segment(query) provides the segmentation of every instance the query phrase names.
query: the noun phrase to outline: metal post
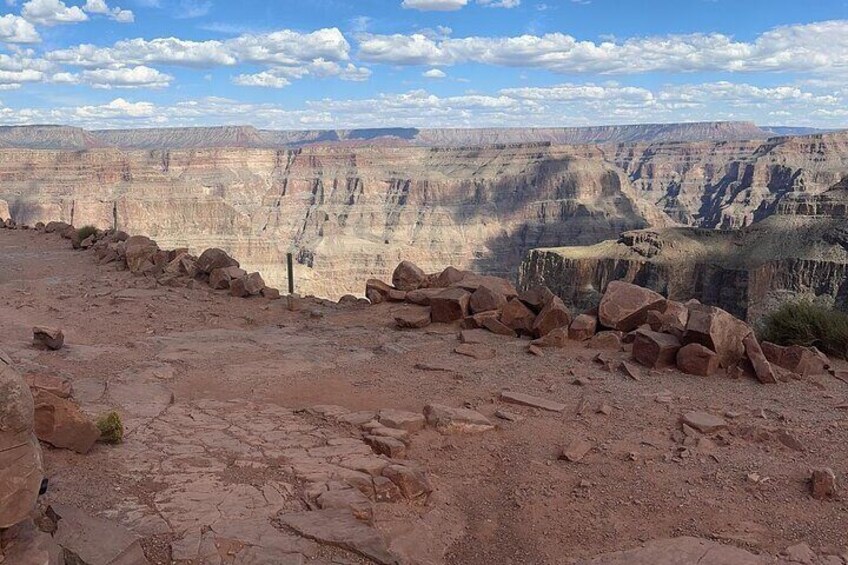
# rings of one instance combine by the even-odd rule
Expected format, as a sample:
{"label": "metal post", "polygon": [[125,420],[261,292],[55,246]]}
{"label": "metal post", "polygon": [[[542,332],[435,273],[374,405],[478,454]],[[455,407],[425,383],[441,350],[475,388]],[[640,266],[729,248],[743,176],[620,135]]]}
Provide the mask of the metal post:
{"label": "metal post", "polygon": [[294,294],[294,283],[293,260],[293,254],[289,252],[287,255],[288,284],[288,291],[289,295]]}

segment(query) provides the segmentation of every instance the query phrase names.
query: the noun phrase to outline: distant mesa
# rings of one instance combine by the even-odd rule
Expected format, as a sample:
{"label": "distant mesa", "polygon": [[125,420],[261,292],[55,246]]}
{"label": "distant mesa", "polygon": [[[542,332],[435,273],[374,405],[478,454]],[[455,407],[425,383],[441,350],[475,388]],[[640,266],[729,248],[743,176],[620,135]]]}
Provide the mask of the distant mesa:
{"label": "distant mesa", "polygon": [[0,126],[0,148],[79,150],[98,148],[139,149],[170,149],[226,147],[245,148],[291,148],[314,144],[353,144],[440,146],[464,146],[526,143],[585,144],[652,142],[741,140],[764,139],[775,136],[815,134],[823,130],[786,127],[761,128],[750,122],[699,122],[689,123],[650,124],[552,128],[377,128],[322,130],[262,130],[249,125],[235,126],[91,130],[61,125]]}

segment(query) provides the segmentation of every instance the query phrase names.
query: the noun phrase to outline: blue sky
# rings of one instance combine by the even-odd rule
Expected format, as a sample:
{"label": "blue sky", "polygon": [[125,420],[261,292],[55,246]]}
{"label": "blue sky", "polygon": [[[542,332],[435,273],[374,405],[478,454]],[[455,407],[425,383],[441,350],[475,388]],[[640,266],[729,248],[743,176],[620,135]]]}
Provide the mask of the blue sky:
{"label": "blue sky", "polygon": [[4,124],[63,123],[93,128],[241,124],[284,129],[407,126],[561,126],[711,120],[751,120],[763,125],[848,126],[848,0],[677,0],[276,0],[0,0],[0,87],[0,118]]}

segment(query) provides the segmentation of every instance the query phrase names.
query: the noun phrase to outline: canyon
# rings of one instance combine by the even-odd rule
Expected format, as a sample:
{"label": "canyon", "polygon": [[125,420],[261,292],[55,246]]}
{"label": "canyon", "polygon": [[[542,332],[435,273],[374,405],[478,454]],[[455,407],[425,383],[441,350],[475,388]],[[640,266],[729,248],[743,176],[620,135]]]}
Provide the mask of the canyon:
{"label": "canyon", "polygon": [[[629,278],[666,292],[689,293],[746,317],[751,304],[765,304],[786,294],[824,294],[841,305],[841,279],[846,259],[838,218],[844,218],[844,179],[848,174],[848,132],[776,137],[752,124],[721,123],[536,130],[356,130],[341,132],[270,132],[248,128],[201,128],[88,132],[74,128],[3,128],[0,141],[0,199],[17,222],[31,224],[53,220],[115,228],[149,236],[168,247],[187,247],[194,253],[217,246],[240,258],[246,269],[260,271],[268,283],[285,289],[286,253],[294,253],[296,291],[334,298],[349,293],[362,294],[367,278],[385,278],[400,260],[409,259],[431,272],[448,265],[518,279],[522,286],[543,281],[575,307],[614,278]],[[629,237],[630,243],[616,243],[624,232],[649,230]],[[726,283],[715,296],[706,291],[720,281]],[[692,267],[685,271],[672,267],[681,260]]]}

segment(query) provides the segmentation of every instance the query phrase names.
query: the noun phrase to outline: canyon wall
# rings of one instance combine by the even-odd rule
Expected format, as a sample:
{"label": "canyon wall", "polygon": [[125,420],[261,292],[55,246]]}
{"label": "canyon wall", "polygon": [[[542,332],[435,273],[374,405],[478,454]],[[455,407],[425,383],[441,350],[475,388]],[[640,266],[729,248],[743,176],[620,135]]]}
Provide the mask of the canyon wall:
{"label": "canyon wall", "polygon": [[188,246],[194,253],[211,246],[222,247],[274,284],[284,287],[286,251],[295,253],[298,291],[334,297],[350,292],[362,293],[367,277],[386,277],[401,259],[410,259],[435,272],[448,264],[512,277],[527,250],[540,246],[592,244],[625,231],[655,225],[671,225],[667,218],[638,199],[624,174],[598,157],[577,156],[572,149],[541,144],[467,149],[310,147],[296,150],[222,149],[155,151],[88,150],[84,151],[0,150],[0,198],[8,202],[13,219],[27,224],[57,219],[78,225],[93,224],[148,235],[167,247]]}
{"label": "canyon wall", "polygon": [[[636,279],[681,296],[685,293],[728,305],[734,313],[749,312],[752,287],[773,287],[752,269],[761,267],[775,281],[789,263],[768,266],[753,253],[725,262],[741,246],[777,252],[756,230],[784,230],[823,242],[811,255],[789,246],[781,261],[820,261],[841,244],[838,232],[814,230],[845,210],[838,186],[848,175],[848,132],[754,141],[714,141],[557,145],[544,142],[463,147],[422,147],[409,144],[348,145],[333,143],[287,148],[214,147],[250,132],[220,127],[182,130],[145,130],[113,134],[136,145],[198,142],[212,147],[172,149],[0,149],[0,196],[16,221],[27,223],[54,220],[116,228],[150,236],[169,247],[186,246],[196,252],[211,246],[221,246],[275,285],[285,287],[285,253],[295,254],[297,290],[335,298],[349,292],[361,294],[367,277],[386,278],[399,259],[411,259],[432,272],[452,265],[513,278],[530,249],[569,247],[566,251],[532,253],[521,269],[522,281],[542,280],[571,299],[577,294],[567,285],[601,289],[611,277]],[[636,255],[613,252],[621,233],[646,228],[657,230],[656,241],[665,240],[668,226],[691,226],[687,244],[672,239],[670,244],[687,250],[666,265]],[[839,268],[821,268],[807,276],[833,281]],[[48,143],[50,131],[35,128],[28,139]],[[563,267],[561,258],[582,260],[578,266]],[[839,253],[831,253],[834,266],[844,260]],[[81,142],[97,141],[96,131]],[[745,234],[741,242],[730,227]],[[727,249],[716,259],[716,249]]]}

